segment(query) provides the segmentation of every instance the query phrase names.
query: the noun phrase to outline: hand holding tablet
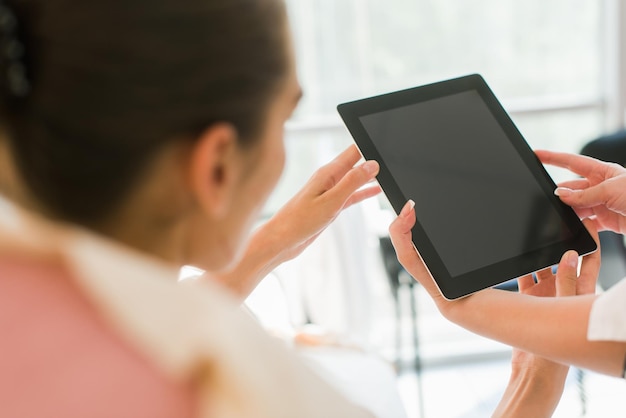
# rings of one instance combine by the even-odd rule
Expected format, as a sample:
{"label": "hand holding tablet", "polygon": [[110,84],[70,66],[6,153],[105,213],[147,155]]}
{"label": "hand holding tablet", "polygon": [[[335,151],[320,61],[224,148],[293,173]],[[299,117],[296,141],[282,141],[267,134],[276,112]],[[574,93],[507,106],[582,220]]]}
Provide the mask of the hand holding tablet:
{"label": "hand holding tablet", "polygon": [[379,182],[397,214],[409,199],[414,201],[417,220],[412,232],[413,241],[443,296],[449,299],[455,299],[558,263],[563,253],[572,248],[582,255],[595,251],[596,244],[572,209],[560,201],[553,193],[556,186],[483,79],[478,74],[338,105],[338,110],[364,157],[378,161],[380,165]]}

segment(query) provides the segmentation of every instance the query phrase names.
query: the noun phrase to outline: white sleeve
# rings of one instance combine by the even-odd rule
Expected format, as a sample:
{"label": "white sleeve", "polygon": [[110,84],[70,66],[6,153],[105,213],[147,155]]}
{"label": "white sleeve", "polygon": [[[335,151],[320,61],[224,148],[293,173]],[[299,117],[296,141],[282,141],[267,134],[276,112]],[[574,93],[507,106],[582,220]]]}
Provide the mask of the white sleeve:
{"label": "white sleeve", "polygon": [[589,320],[588,335],[588,340],[617,341],[621,341],[626,342],[626,279],[623,279],[607,291],[597,298],[592,307]]}

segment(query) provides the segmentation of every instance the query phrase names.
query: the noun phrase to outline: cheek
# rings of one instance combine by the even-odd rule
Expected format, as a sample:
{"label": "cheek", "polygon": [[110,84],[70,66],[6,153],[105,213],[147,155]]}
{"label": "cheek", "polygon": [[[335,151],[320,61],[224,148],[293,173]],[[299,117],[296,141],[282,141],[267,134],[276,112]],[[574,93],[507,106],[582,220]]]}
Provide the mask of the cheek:
{"label": "cheek", "polygon": [[228,265],[232,265],[240,259],[245,249],[245,244],[264,207],[267,200],[276,186],[285,166],[286,154],[281,131],[271,146],[266,148],[261,157],[262,168],[258,168],[257,172],[253,174],[242,196],[244,203],[238,206],[240,212],[233,216],[234,224],[228,229],[232,232],[222,238],[224,245],[230,249]]}
{"label": "cheek", "polygon": [[274,159],[273,157],[274,162],[273,166],[274,166],[273,178],[274,182],[271,188],[275,187],[278,180],[282,174],[285,166],[286,160],[286,152],[284,144],[283,136],[281,134],[279,144],[275,152]]}
{"label": "cheek", "polygon": [[279,131],[274,138],[264,149],[259,157],[258,165],[256,171],[252,174],[248,187],[248,207],[254,207],[252,217],[257,217],[276,186],[285,166],[286,157],[286,153],[283,140],[282,131]]}
{"label": "cheek", "polygon": [[257,179],[259,190],[264,192],[264,196],[261,197],[266,199],[277,184],[284,169],[286,160],[286,152],[284,144],[283,134],[282,129],[275,134],[274,139],[264,154],[262,163],[264,167]]}

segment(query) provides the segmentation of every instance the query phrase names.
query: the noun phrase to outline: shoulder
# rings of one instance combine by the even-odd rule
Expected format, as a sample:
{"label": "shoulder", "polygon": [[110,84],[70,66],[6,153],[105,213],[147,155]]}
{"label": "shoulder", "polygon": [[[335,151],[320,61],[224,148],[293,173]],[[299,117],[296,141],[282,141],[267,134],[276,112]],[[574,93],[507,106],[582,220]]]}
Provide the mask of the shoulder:
{"label": "shoulder", "polygon": [[[0,360],[0,401],[3,413],[9,416],[51,416],[78,417],[85,416],[102,417],[106,416],[127,417],[138,414],[160,417],[190,416],[195,403],[191,389],[186,383],[169,379],[150,361],[117,333],[107,321],[103,321],[97,308],[84,295],[71,272],[60,263],[49,260],[39,260],[27,257],[8,257],[0,254],[0,335],[11,336],[3,342]],[[32,403],[33,396],[39,401]],[[157,396],[159,403],[152,402]]]}
{"label": "shoulder", "polygon": [[350,402],[306,366],[302,360],[281,342],[271,337],[248,315],[244,313],[235,299],[217,284],[209,283],[202,286],[183,286],[178,283],[178,269],[86,232],[73,230],[24,215],[13,206],[0,207],[0,229],[0,255],[20,254],[61,264],[75,281],[80,293],[89,301],[105,324],[164,375],[174,381],[192,381],[194,393],[199,402],[198,408],[199,416],[268,417],[367,417],[372,416]]}
{"label": "shoulder", "polygon": [[237,300],[217,283],[198,283],[194,285],[184,285],[177,282],[179,271],[137,254],[88,238],[83,241],[79,239],[70,247],[72,267],[80,278],[81,284],[112,324],[169,375],[176,379],[194,379],[202,416],[291,417],[366,417],[370,415],[347,400],[324,380],[310,370],[299,357],[282,342],[268,335],[261,326],[242,310]]}

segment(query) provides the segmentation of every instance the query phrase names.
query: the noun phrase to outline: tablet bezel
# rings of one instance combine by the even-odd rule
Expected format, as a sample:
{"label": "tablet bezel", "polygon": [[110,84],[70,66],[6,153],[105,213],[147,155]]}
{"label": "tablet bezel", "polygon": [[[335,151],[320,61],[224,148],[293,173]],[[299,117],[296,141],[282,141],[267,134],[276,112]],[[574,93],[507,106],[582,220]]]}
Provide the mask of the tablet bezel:
{"label": "tablet bezel", "polygon": [[337,108],[340,115],[365,159],[378,161],[380,169],[377,179],[397,214],[408,200],[398,186],[372,140],[360,121],[361,117],[472,90],[477,91],[526,166],[530,171],[572,234],[571,238],[457,276],[451,276],[447,268],[428,237],[418,219],[412,232],[414,244],[438,286],[443,296],[448,299],[455,299],[553,265],[558,263],[563,253],[573,248],[581,255],[590,253],[598,249],[596,243],[573,210],[554,195],[555,184],[483,78],[478,73],[466,76],[341,104]]}

